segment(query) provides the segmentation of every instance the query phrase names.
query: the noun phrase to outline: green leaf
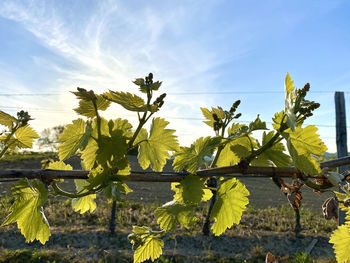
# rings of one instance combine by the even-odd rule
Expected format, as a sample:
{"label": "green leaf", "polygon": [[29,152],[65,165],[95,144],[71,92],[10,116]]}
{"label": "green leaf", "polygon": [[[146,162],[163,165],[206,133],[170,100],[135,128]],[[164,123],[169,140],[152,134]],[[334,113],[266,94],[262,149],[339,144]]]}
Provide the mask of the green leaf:
{"label": "green leaf", "polygon": [[11,188],[12,193],[15,198],[15,201],[11,208],[11,213],[2,225],[7,225],[16,221],[18,227],[28,243],[37,239],[44,245],[48,240],[50,235],[49,224],[44,214],[43,205],[47,201],[48,191],[42,183],[35,180],[30,184],[27,179],[21,179],[14,185]]}
{"label": "green leaf", "polygon": [[[82,214],[88,211],[93,212],[96,208],[95,197],[96,199],[96,194],[91,194],[86,196],[72,199],[72,207],[74,211],[79,212],[80,210],[80,214]],[[74,180],[76,187],[77,194],[78,193],[83,193],[88,191],[84,188],[90,184],[87,180],[75,179],[77,180]]]}
{"label": "green leaf", "polygon": [[203,115],[207,120],[208,121],[202,121],[206,124],[212,128],[215,121],[213,117],[214,112],[218,117],[220,119],[225,119],[225,113],[222,109],[218,108],[215,108],[213,106],[211,112],[210,110],[205,108],[201,108]]}
{"label": "green leaf", "polygon": [[10,115],[2,111],[0,111],[0,124],[6,126],[10,129],[12,128],[13,124],[17,122],[18,120]]}
{"label": "green leaf", "polygon": [[[112,167],[117,168],[121,170],[126,168],[127,163],[121,161],[125,156],[128,146],[127,141],[131,133],[130,129],[131,125],[125,120],[119,119],[112,121],[113,120],[108,121],[101,117],[101,137],[97,143],[94,138],[98,137],[97,132],[97,122],[95,121],[93,122],[91,135],[85,148],[82,152],[82,156],[84,169],[90,170],[100,164],[103,167]],[[125,164],[121,167],[118,167],[121,163]]]}
{"label": "green leaf", "polygon": [[[265,164],[259,164],[262,165],[270,165],[270,162],[272,162],[273,166],[280,167],[290,167],[291,163],[291,159],[289,155],[285,154],[284,151],[286,150],[284,146],[281,142],[278,142],[263,152],[258,156],[258,159],[262,160],[266,160]],[[264,132],[263,135],[262,141],[262,145],[266,144],[274,135],[274,131],[272,131],[268,133]]]}
{"label": "green leaf", "polygon": [[339,226],[338,227],[333,233],[331,237],[329,242],[333,244],[333,246],[336,256],[337,262],[341,263],[345,263],[350,261],[350,255],[349,251],[350,243],[350,224],[346,222],[346,224]]}
{"label": "green leaf", "polygon": [[205,162],[204,157],[207,156],[211,157],[215,149],[221,142],[221,137],[213,137],[207,136],[209,137],[202,137],[198,139],[189,147],[181,147],[179,151],[176,152],[175,157],[173,164],[174,171],[181,171],[186,170],[191,173],[195,173]]}
{"label": "green leaf", "polygon": [[110,123],[113,122],[112,129],[112,131],[119,130],[123,131],[123,136],[128,137],[132,137],[132,125],[127,121],[129,120],[119,118],[113,121],[111,120],[110,122],[109,120],[109,125],[111,125]]}
{"label": "green leaf", "polygon": [[217,191],[217,200],[213,208],[210,218],[215,221],[211,228],[213,234],[217,236],[222,234],[227,228],[231,228],[234,223],[237,224],[240,222],[242,216],[242,212],[246,210],[246,206],[249,202],[248,198],[249,192],[244,185],[238,179],[233,178],[222,181]]}
{"label": "green leaf", "polygon": [[94,168],[96,163],[96,153],[98,149],[98,145],[96,141],[93,138],[89,138],[88,142],[86,146],[82,152],[81,159],[82,157],[82,161],[83,169],[88,170],[90,170]]}
{"label": "green leaf", "polygon": [[[244,157],[238,154],[237,149],[238,145],[240,145],[246,148],[245,155],[249,152],[248,148],[250,148],[250,143],[248,138],[242,135],[248,132],[249,132],[249,128],[245,125],[244,125],[237,123],[233,123],[231,127],[228,128],[228,138],[229,142],[225,144],[225,145],[219,156],[219,158],[217,162],[217,166],[220,167],[225,166],[234,165],[240,161],[240,157]],[[234,151],[231,149],[235,149]]]}
{"label": "green leaf", "polygon": [[105,195],[109,202],[110,201],[114,201],[121,200],[121,198],[123,194],[125,195],[131,192],[133,192],[133,190],[128,187],[127,184],[126,184],[122,182],[111,182],[105,187],[104,192]]}
{"label": "green leaf", "polygon": [[251,137],[248,135],[244,136],[242,136],[226,144],[224,148],[221,152],[217,162],[217,167],[233,165],[237,164],[240,160],[240,159],[249,155],[251,151],[251,142],[254,148],[255,147],[257,146],[255,139]]}
{"label": "green leaf", "polygon": [[149,235],[142,245],[137,248],[134,253],[134,263],[141,263],[149,259],[153,260],[152,261],[152,263],[155,259],[159,258],[162,253],[162,249],[164,246],[164,241],[152,235]]}
{"label": "green leaf", "polygon": [[145,83],[144,79],[142,78],[138,78],[134,81],[133,82],[133,83],[139,86],[146,84]]}
{"label": "green leaf", "polygon": [[85,89],[78,87],[76,92],[70,92],[77,96],[77,98],[83,100],[87,101],[91,101],[96,99],[96,96],[94,92],[93,91],[93,90],[88,91]]}
{"label": "green leaf", "polygon": [[47,167],[47,169],[58,170],[73,170],[72,166],[68,164],[66,164],[62,161],[57,161],[53,162],[50,162]]}
{"label": "green leaf", "polygon": [[130,111],[144,112],[148,110],[147,105],[144,100],[140,97],[134,94],[122,92],[117,92],[111,91],[103,94],[104,97],[110,101],[117,103],[124,107],[126,109]]}
{"label": "green leaf", "polygon": [[174,200],[165,204],[161,207],[157,208],[155,212],[155,216],[160,227],[166,231],[170,231],[175,229],[178,223],[182,225],[187,228],[191,227],[196,221],[196,217],[194,216],[194,212],[197,205],[186,205],[178,203]]}
{"label": "green leaf", "polygon": [[84,119],[79,119],[75,120],[74,119],[72,124],[68,124],[60,136],[58,142],[63,143],[58,146],[58,154],[61,161],[66,159],[75,154],[78,149],[84,148],[87,144],[92,131],[92,128],[90,122],[85,123]]}
{"label": "green leaf", "polygon": [[163,82],[157,81],[155,82],[153,82],[150,86],[151,90],[158,90],[160,87],[162,83]]}
{"label": "green leaf", "polygon": [[299,126],[294,130],[296,131],[287,130],[284,135],[287,140],[287,146],[290,154],[293,160],[295,167],[299,169],[308,175],[312,175],[319,174],[321,171],[319,164],[317,160],[314,156],[319,157],[323,156],[327,149],[327,148],[319,137],[320,136],[316,133],[317,129],[315,126],[309,126],[302,128]]}
{"label": "green leaf", "polygon": [[296,116],[294,112],[294,96],[293,91],[295,88],[288,72],[285,79],[285,113],[287,117],[287,123],[290,128],[294,131],[297,125],[296,120]]}
{"label": "green leaf", "polygon": [[267,130],[266,126],[266,122],[262,122],[258,114],[257,117],[254,121],[249,124],[249,129],[251,132],[257,130]]}
{"label": "green leaf", "polygon": [[34,141],[34,139],[39,138],[39,137],[35,130],[32,129],[29,125],[25,125],[25,126],[19,128],[15,133],[16,138],[16,142],[15,143],[17,147],[22,148],[32,148],[32,145]]}
{"label": "green leaf", "polygon": [[181,204],[197,204],[201,202],[204,194],[204,190],[205,186],[203,181],[197,176],[189,175],[188,175],[179,183],[172,183],[171,188],[175,193],[174,198],[174,200],[178,201]]}
{"label": "green leaf", "polygon": [[287,73],[287,74],[285,78],[285,89],[286,93],[290,94],[291,93],[293,92],[295,88],[294,85],[294,80],[293,82],[288,72]]}
{"label": "green leaf", "polygon": [[[93,118],[96,117],[96,111],[92,100],[87,101],[85,100],[80,100],[79,103],[79,107],[75,109],[74,110],[79,114],[85,116],[89,118]],[[101,110],[102,111],[106,110],[109,106],[110,105],[110,101],[109,101],[102,96],[100,95],[95,95],[96,97],[96,102],[97,110]]]}
{"label": "green leaf", "polygon": [[174,134],[175,130],[164,128],[170,123],[160,118],[154,118],[151,125],[150,134],[148,138],[148,132],[144,129],[141,130],[137,137],[135,141],[135,145],[139,144],[139,149],[138,160],[140,164],[143,169],[147,169],[150,164],[154,171],[162,171],[167,159],[170,158],[169,151],[177,151],[179,146],[176,138],[177,138]]}
{"label": "green leaf", "polygon": [[204,195],[202,197],[202,201],[205,202],[211,199],[213,195],[211,190],[209,189],[203,189],[204,193]]}
{"label": "green leaf", "polygon": [[[116,165],[125,155],[128,147],[127,142],[127,138],[123,136],[123,130],[115,130],[111,132],[111,136],[106,136],[102,135],[99,142],[98,149],[96,152],[96,157],[97,163],[104,167],[107,165],[110,168]],[[119,167],[120,169],[124,169],[126,167]]]}
{"label": "green leaf", "polygon": [[280,129],[282,120],[284,115],[284,111],[279,112],[274,114],[274,118],[272,118],[273,122],[272,127],[273,125],[273,127],[277,132]]}
{"label": "green leaf", "polygon": [[161,232],[156,233],[149,228],[144,226],[142,227],[133,226],[133,233],[128,236],[129,239],[133,245],[134,255],[134,263],[140,263],[150,259],[153,261],[159,257],[162,253],[162,248],[164,247],[164,243],[160,238]]}

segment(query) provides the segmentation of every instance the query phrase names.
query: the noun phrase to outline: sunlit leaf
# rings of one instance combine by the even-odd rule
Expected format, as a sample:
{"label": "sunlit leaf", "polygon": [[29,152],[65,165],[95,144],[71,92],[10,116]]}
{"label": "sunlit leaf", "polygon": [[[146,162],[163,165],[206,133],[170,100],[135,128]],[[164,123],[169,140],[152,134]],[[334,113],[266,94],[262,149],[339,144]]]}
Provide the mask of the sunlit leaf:
{"label": "sunlit leaf", "polygon": [[48,192],[44,185],[40,182],[35,180],[30,183],[27,179],[21,179],[14,185],[11,188],[12,193],[15,198],[15,201],[11,208],[11,213],[2,225],[7,225],[16,221],[18,227],[28,243],[38,239],[43,245],[48,241],[50,234],[49,225],[44,213],[43,206],[47,200]]}
{"label": "sunlit leaf", "polygon": [[174,151],[178,150],[178,145],[177,138],[174,134],[175,130],[164,128],[170,123],[160,118],[154,118],[152,122],[149,137],[146,130],[144,129],[141,130],[136,140],[135,139],[135,144],[139,144],[139,151],[138,160],[142,168],[145,169],[150,165],[154,171],[162,171],[167,159],[170,158],[169,151]]}
{"label": "sunlit leaf", "polygon": [[287,146],[290,154],[293,160],[295,167],[299,169],[307,174],[312,175],[318,174],[321,172],[319,164],[315,156],[323,156],[327,149],[327,148],[319,137],[320,136],[316,133],[317,129],[315,126],[309,126],[302,128],[299,126],[294,130],[296,131],[287,130],[284,136],[286,137],[287,141]]}
{"label": "sunlit leaf", "polygon": [[267,130],[266,123],[267,122],[262,122],[259,116],[259,114],[256,119],[252,122],[249,125],[249,129],[250,131],[261,130]]}
{"label": "sunlit leaf", "polygon": [[197,176],[188,175],[179,183],[172,183],[172,190],[175,192],[174,199],[175,200],[182,204],[197,204],[201,202],[204,194],[204,190],[205,186],[203,181]]}
{"label": "sunlit leaf", "polygon": [[15,134],[16,140],[15,145],[20,148],[32,148],[32,147],[34,140],[34,139],[39,138],[39,137],[35,130],[34,130],[28,125],[26,125],[16,130]]}
{"label": "sunlit leaf", "polygon": [[238,179],[232,178],[222,181],[217,191],[217,200],[213,208],[210,218],[215,221],[211,228],[213,234],[217,236],[222,234],[226,229],[231,228],[233,224],[237,224],[241,221],[242,213],[246,210],[246,206],[249,202],[248,198],[249,192],[244,185]]}
{"label": "sunlit leaf", "polygon": [[6,113],[2,111],[0,111],[0,124],[6,126],[10,129],[12,128],[13,124],[17,122],[17,119]]}
{"label": "sunlit leaf", "polygon": [[[93,212],[96,208],[95,197],[96,199],[96,194],[92,194],[78,198],[76,198],[72,199],[72,207],[74,211],[79,212],[82,214],[88,211]],[[85,186],[89,185],[89,182],[86,180],[77,179],[75,180],[74,180],[76,187],[77,194],[78,193],[82,193],[86,192]]]}
{"label": "sunlit leaf", "polygon": [[187,228],[191,227],[196,220],[194,216],[194,212],[196,207],[195,205],[189,205],[181,204],[175,201],[171,201],[158,208],[155,212],[155,216],[160,227],[166,231],[170,231],[175,229],[178,223]]}
{"label": "sunlit leaf", "polygon": [[92,130],[90,122],[85,123],[85,121],[81,119],[76,119],[78,120],[73,120],[73,124],[68,124],[60,136],[58,142],[62,142],[58,147],[58,153],[60,160],[64,160],[75,154],[79,148],[84,148],[87,144]]}
{"label": "sunlit leaf", "polygon": [[134,255],[134,263],[141,263],[149,259],[153,261],[158,258],[162,253],[162,249],[164,246],[163,240],[160,239],[159,235],[153,233],[151,229],[147,227],[141,227],[133,226],[133,234],[130,234],[128,237],[133,245]]}
{"label": "sunlit leaf", "polygon": [[126,109],[132,111],[143,112],[147,111],[147,105],[144,100],[140,97],[134,94],[132,94],[128,92],[117,92],[111,91],[103,94],[104,97],[110,101],[117,103],[124,107]]}
{"label": "sunlit leaf", "polygon": [[[79,114],[85,116],[89,118],[93,118],[96,117],[96,111],[92,100],[88,101],[84,100],[80,100],[79,103],[79,107],[75,109],[74,110]],[[109,101],[102,96],[100,95],[96,95],[96,102],[97,110],[101,110],[102,111],[106,110],[109,106],[110,105],[110,101]]]}
{"label": "sunlit leaf", "polygon": [[[286,150],[284,146],[281,142],[278,142],[274,144],[274,145],[263,152],[258,156],[258,160],[262,160],[260,162],[260,166],[270,166],[270,163],[277,167],[289,167],[291,164],[291,157],[283,152]],[[263,135],[262,141],[262,145],[266,144],[274,135],[274,131],[272,131],[268,133],[264,132]],[[259,165],[256,162],[255,165]]]}
{"label": "sunlit leaf", "polygon": [[346,224],[339,226],[338,227],[333,233],[330,238],[329,242],[333,244],[333,246],[336,256],[337,262],[342,263],[346,263],[350,261],[350,255],[349,251],[350,243],[350,224],[346,222]]}
{"label": "sunlit leaf", "polygon": [[294,112],[294,97],[293,91],[295,88],[292,81],[290,76],[288,72],[285,79],[285,112],[287,119],[287,123],[290,128],[294,131],[296,127],[297,123],[296,122],[296,116]]}
{"label": "sunlit leaf", "polygon": [[208,121],[203,121],[203,122],[211,127],[213,127],[213,125],[215,121],[213,117],[214,112],[218,117],[219,119],[223,119],[225,118],[225,114],[223,110],[221,109],[212,107],[212,108],[211,112],[210,110],[205,108],[201,108],[203,115],[207,120]]}
{"label": "sunlit leaf", "polygon": [[175,157],[173,164],[174,171],[179,171],[186,170],[191,173],[195,173],[205,162],[204,156],[208,156],[210,157],[213,153],[215,149],[221,142],[221,137],[211,137],[202,137],[198,139],[189,147],[181,147],[179,151],[176,152]]}

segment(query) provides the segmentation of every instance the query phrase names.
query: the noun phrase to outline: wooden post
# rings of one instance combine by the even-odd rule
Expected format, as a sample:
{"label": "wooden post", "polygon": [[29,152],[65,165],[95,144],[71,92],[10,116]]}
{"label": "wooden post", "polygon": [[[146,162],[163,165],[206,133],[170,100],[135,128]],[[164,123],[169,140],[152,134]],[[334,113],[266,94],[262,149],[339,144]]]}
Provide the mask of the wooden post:
{"label": "wooden post", "polygon": [[[344,92],[335,92],[335,99],[336,121],[336,136],[337,152],[337,156],[338,158],[346,156],[348,156],[347,141],[346,117],[345,102],[344,96]],[[345,212],[339,210],[339,225],[341,225],[345,223]],[[338,168],[338,172],[341,173],[349,169],[349,167],[347,166],[341,166]]]}

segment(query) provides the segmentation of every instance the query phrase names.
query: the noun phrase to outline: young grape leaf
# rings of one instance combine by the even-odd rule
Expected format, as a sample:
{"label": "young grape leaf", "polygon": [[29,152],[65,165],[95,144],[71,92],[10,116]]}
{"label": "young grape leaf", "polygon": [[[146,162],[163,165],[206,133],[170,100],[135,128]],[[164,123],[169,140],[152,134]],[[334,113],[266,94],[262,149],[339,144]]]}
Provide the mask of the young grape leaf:
{"label": "young grape leaf", "polygon": [[273,119],[272,117],[273,123],[272,125],[274,129],[278,131],[280,129],[282,120],[283,119],[284,111],[280,111],[282,112],[275,113]]}
{"label": "young grape leaf", "polygon": [[45,187],[44,184],[35,180],[31,183],[26,179],[21,179],[11,187],[12,194],[16,198],[11,208],[11,213],[2,225],[7,225],[16,221],[18,227],[28,243],[37,239],[44,245],[48,240],[50,235],[49,224],[44,214],[43,205],[47,201],[48,191]]}
{"label": "young grape leaf", "polygon": [[122,182],[110,182],[104,189],[104,193],[109,202],[114,201],[121,200],[122,194],[126,194],[125,195],[131,192],[133,192],[133,190],[128,187],[127,184],[126,184]]}
{"label": "young grape leaf", "polygon": [[339,226],[338,227],[333,233],[330,238],[329,242],[333,244],[333,246],[336,256],[337,262],[341,263],[345,263],[350,261],[350,255],[349,251],[350,243],[350,225],[348,221],[346,224]]}
{"label": "young grape leaf", "polygon": [[[78,114],[85,116],[89,118],[93,118],[96,117],[96,111],[92,100],[87,101],[85,100],[80,100],[79,103],[79,107],[74,109]],[[109,106],[110,105],[110,101],[109,101],[102,96],[100,95],[95,95],[96,97],[96,102],[97,110],[102,110],[102,111],[106,110]]]}
{"label": "young grape leaf", "polygon": [[249,192],[244,185],[238,179],[233,178],[222,181],[217,191],[217,200],[213,208],[210,218],[215,221],[211,228],[213,234],[217,236],[222,234],[227,228],[231,228],[234,223],[237,224],[241,221],[242,214],[244,210],[245,212],[246,206],[249,202],[248,198]]}
{"label": "young grape leaf", "polygon": [[140,97],[134,94],[122,92],[117,92],[111,91],[103,94],[104,97],[110,101],[117,103],[124,107],[126,109],[130,111],[144,112],[148,110],[147,105],[144,100]]}
{"label": "young grape leaf", "polygon": [[10,115],[2,111],[0,111],[0,124],[6,126],[10,129],[12,128],[13,124],[17,122],[18,120]]}
{"label": "young grape leaf", "polygon": [[71,92],[72,93],[77,96],[78,99],[87,101],[91,101],[97,98],[96,97],[96,96],[94,92],[92,91],[94,90],[87,91],[86,89],[78,87],[77,90],[79,91]]}
{"label": "young grape leaf", "polygon": [[135,145],[139,144],[139,152],[138,159],[139,163],[143,169],[147,169],[150,164],[154,171],[162,171],[163,167],[166,163],[166,159],[170,158],[169,151],[177,151],[179,146],[175,135],[173,135],[176,130],[166,129],[164,128],[170,123],[160,118],[154,118],[151,125],[150,133],[149,138],[147,132],[144,128],[140,132],[134,143]]}
{"label": "young grape leaf", "polygon": [[35,130],[34,130],[28,125],[24,125],[26,126],[20,127],[17,131],[16,129],[15,135],[16,139],[15,144],[18,148],[32,148],[32,145],[34,141],[34,139],[39,138],[39,137]]}
{"label": "young grape leaf", "polygon": [[82,156],[81,154],[83,168],[86,170],[90,170],[94,168],[96,164],[96,153],[98,149],[98,145],[96,141],[92,138],[89,138],[88,142],[86,146],[82,152]]}
{"label": "young grape leaf", "polygon": [[[83,214],[88,211],[93,212],[96,208],[95,197],[96,199],[96,194],[92,194],[78,198],[76,198],[72,199],[72,207],[74,211],[79,212],[80,210],[80,214]],[[86,192],[85,186],[89,186],[89,182],[86,180],[77,179],[75,180],[74,180],[76,187],[77,194],[78,193],[82,193]]]}
{"label": "young grape leaf", "polygon": [[165,204],[161,207],[157,208],[155,212],[155,216],[160,227],[166,231],[170,231],[175,229],[177,223],[178,223],[187,228],[191,227],[196,221],[196,217],[194,216],[194,212],[197,205],[187,205],[179,203],[175,200]]}
{"label": "young grape leaf", "polygon": [[197,204],[201,202],[204,194],[204,190],[205,186],[203,181],[197,176],[189,175],[188,175],[179,183],[172,183],[171,188],[175,193],[174,198],[174,200],[178,201],[181,204]]}
{"label": "young grape leaf", "polygon": [[226,144],[224,148],[220,154],[217,164],[218,167],[225,166],[233,165],[237,164],[240,160],[240,159],[249,155],[251,151],[251,149],[252,145],[255,149],[257,146],[256,140],[249,135],[245,135],[247,136],[242,136]]}
{"label": "young grape leaf", "polygon": [[288,72],[285,79],[285,113],[287,117],[287,123],[290,128],[294,131],[296,127],[297,123],[296,122],[296,116],[294,112],[294,96],[293,91],[295,88],[293,84],[294,82],[292,81],[290,76]]}
{"label": "young grape leaf", "polygon": [[203,115],[207,120],[208,121],[202,121],[206,124],[211,127],[213,127],[215,121],[213,117],[213,114],[216,114],[219,119],[223,119],[225,118],[225,114],[223,110],[219,108],[215,108],[213,106],[211,112],[210,110],[205,108],[201,108]]}
{"label": "young grape leaf", "polygon": [[162,249],[164,246],[164,241],[152,235],[149,235],[142,245],[137,248],[134,253],[134,263],[141,263],[149,259],[153,260],[152,261],[152,263],[155,259],[159,258],[162,253]]}
{"label": "young grape leaf", "polygon": [[[245,125],[237,123],[233,123],[231,127],[228,128],[228,141],[225,145],[219,156],[219,158],[217,162],[217,166],[219,167],[224,166],[234,165],[240,161],[240,157],[244,157],[238,155],[238,152],[232,150],[231,147],[236,148],[233,146],[238,145],[240,145],[246,148],[246,152],[245,155],[249,152],[250,144],[249,140],[247,137],[243,136],[242,135],[249,132],[249,128]],[[254,141],[253,137],[251,141]]]}
{"label": "young grape leaf", "polygon": [[66,164],[62,161],[57,161],[53,162],[50,162],[47,167],[47,169],[58,170],[73,170],[72,166],[68,164]]}
{"label": "young grape leaf", "polygon": [[[99,164],[104,167],[105,166],[111,167],[115,165],[119,160],[125,156],[128,146],[127,142],[127,138],[123,136],[123,130],[113,130],[110,136],[106,136],[102,135],[98,144],[98,149],[96,152],[96,159]],[[122,167],[122,169],[126,167]]]}
{"label": "young grape leaf", "polygon": [[[258,156],[257,161],[257,162],[261,163],[259,164],[261,166],[270,165],[270,162],[272,162],[273,166],[280,167],[289,167],[291,164],[291,160],[290,156],[284,153],[285,149],[284,145],[280,142],[278,142],[263,152]],[[264,132],[263,135],[262,141],[262,145],[266,144],[274,135],[274,131],[272,131],[268,133]],[[254,165],[258,165],[257,163],[254,163]]]}
{"label": "young grape leaf", "polygon": [[299,125],[294,132],[288,129],[284,134],[284,136],[287,140],[287,146],[290,154],[293,160],[295,167],[299,169],[307,174],[312,175],[319,174],[321,171],[319,164],[314,156],[318,157],[323,156],[327,149],[327,148],[319,137],[320,136],[316,133],[317,129],[315,126],[310,125],[302,129]]}
{"label": "young grape leaf", "polygon": [[209,137],[202,137],[198,139],[192,144],[190,148],[188,147],[181,147],[179,151],[176,152],[175,157],[173,164],[174,171],[181,171],[186,170],[191,173],[195,173],[205,162],[204,157],[212,155],[215,149],[221,142],[221,137],[213,137],[207,136]]}
{"label": "young grape leaf", "polygon": [[160,87],[162,83],[163,82],[157,81],[155,82],[153,82],[150,86],[151,90],[158,90]]}
{"label": "young grape leaf", "polygon": [[86,122],[82,119],[73,120],[73,124],[68,124],[57,141],[63,143],[58,146],[58,154],[61,161],[62,161],[75,154],[75,153],[79,148],[83,148],[87,145],[92,129],[90,122],[85,123]]}
{"label": "young grape leaf", "polygon": [[141,263],[149,259],[153,261],[159,257],[162,253],[162,249],[164,246],[163,240],[160,239],[160,234],[156,234],[149,228],[144,226],[142,227],[133,226],[133,233],[128,236],[129,239],[133,245],[134,255],[134,263]]}
{"label": "young grape leaf", "polygon": [[122,130],[123,132],[123,136],[127,137],[131,137],[132,135],[132,130],[131,132],[132,126],[126,119],[117,118],[117,119],[113,121],[111,119],[108,124],[111,128],[112,131],[118,130]]}
{"label": "young grape leaf", "polygon": [[267,122],[262,122],[258,114],[257,117],[254,121],[249,124],[249,131],[251,132],[257,130],[267,130],[266,123]]}

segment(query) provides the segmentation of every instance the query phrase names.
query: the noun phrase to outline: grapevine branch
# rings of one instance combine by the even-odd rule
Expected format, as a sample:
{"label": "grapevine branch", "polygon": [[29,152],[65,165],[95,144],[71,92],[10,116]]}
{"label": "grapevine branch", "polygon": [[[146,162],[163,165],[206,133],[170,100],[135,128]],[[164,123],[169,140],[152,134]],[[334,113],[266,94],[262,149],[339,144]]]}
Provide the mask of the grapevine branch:
{"label": "grapevine branch", "polygon": [[[303,177],[309,179],[319,178],[321,175],[316,177],[306,176],[296,168],[290,167],[269,167],[249,166],[243,170],[240,165],[233,165],[235,166],[230,166],[200,170],[197,172],[197,176],[205,178],[221,176],[226,177],[235,177],[240,174],[246,175],[248,177],[251,175],[255,175],[259,177],[269,176],[270,177]],[[7,169],[3,170],[0,170],[0,179],[13,178],[19,179],[22,178],[47,180],[49,181],[56,179],[88,179],[89,171],[81,170],[62,170],[40,169]],[[147,172],[131,171],[129,176],[123,176],[115,175],[113,180],[117,181],[122,180],[128,181],[151,182],[180,182],[189,173],[182,172],[178,173],[174,172]],[[319,163],[322,168],[327,167],[331,168],[350,164],[350,156]]]}

